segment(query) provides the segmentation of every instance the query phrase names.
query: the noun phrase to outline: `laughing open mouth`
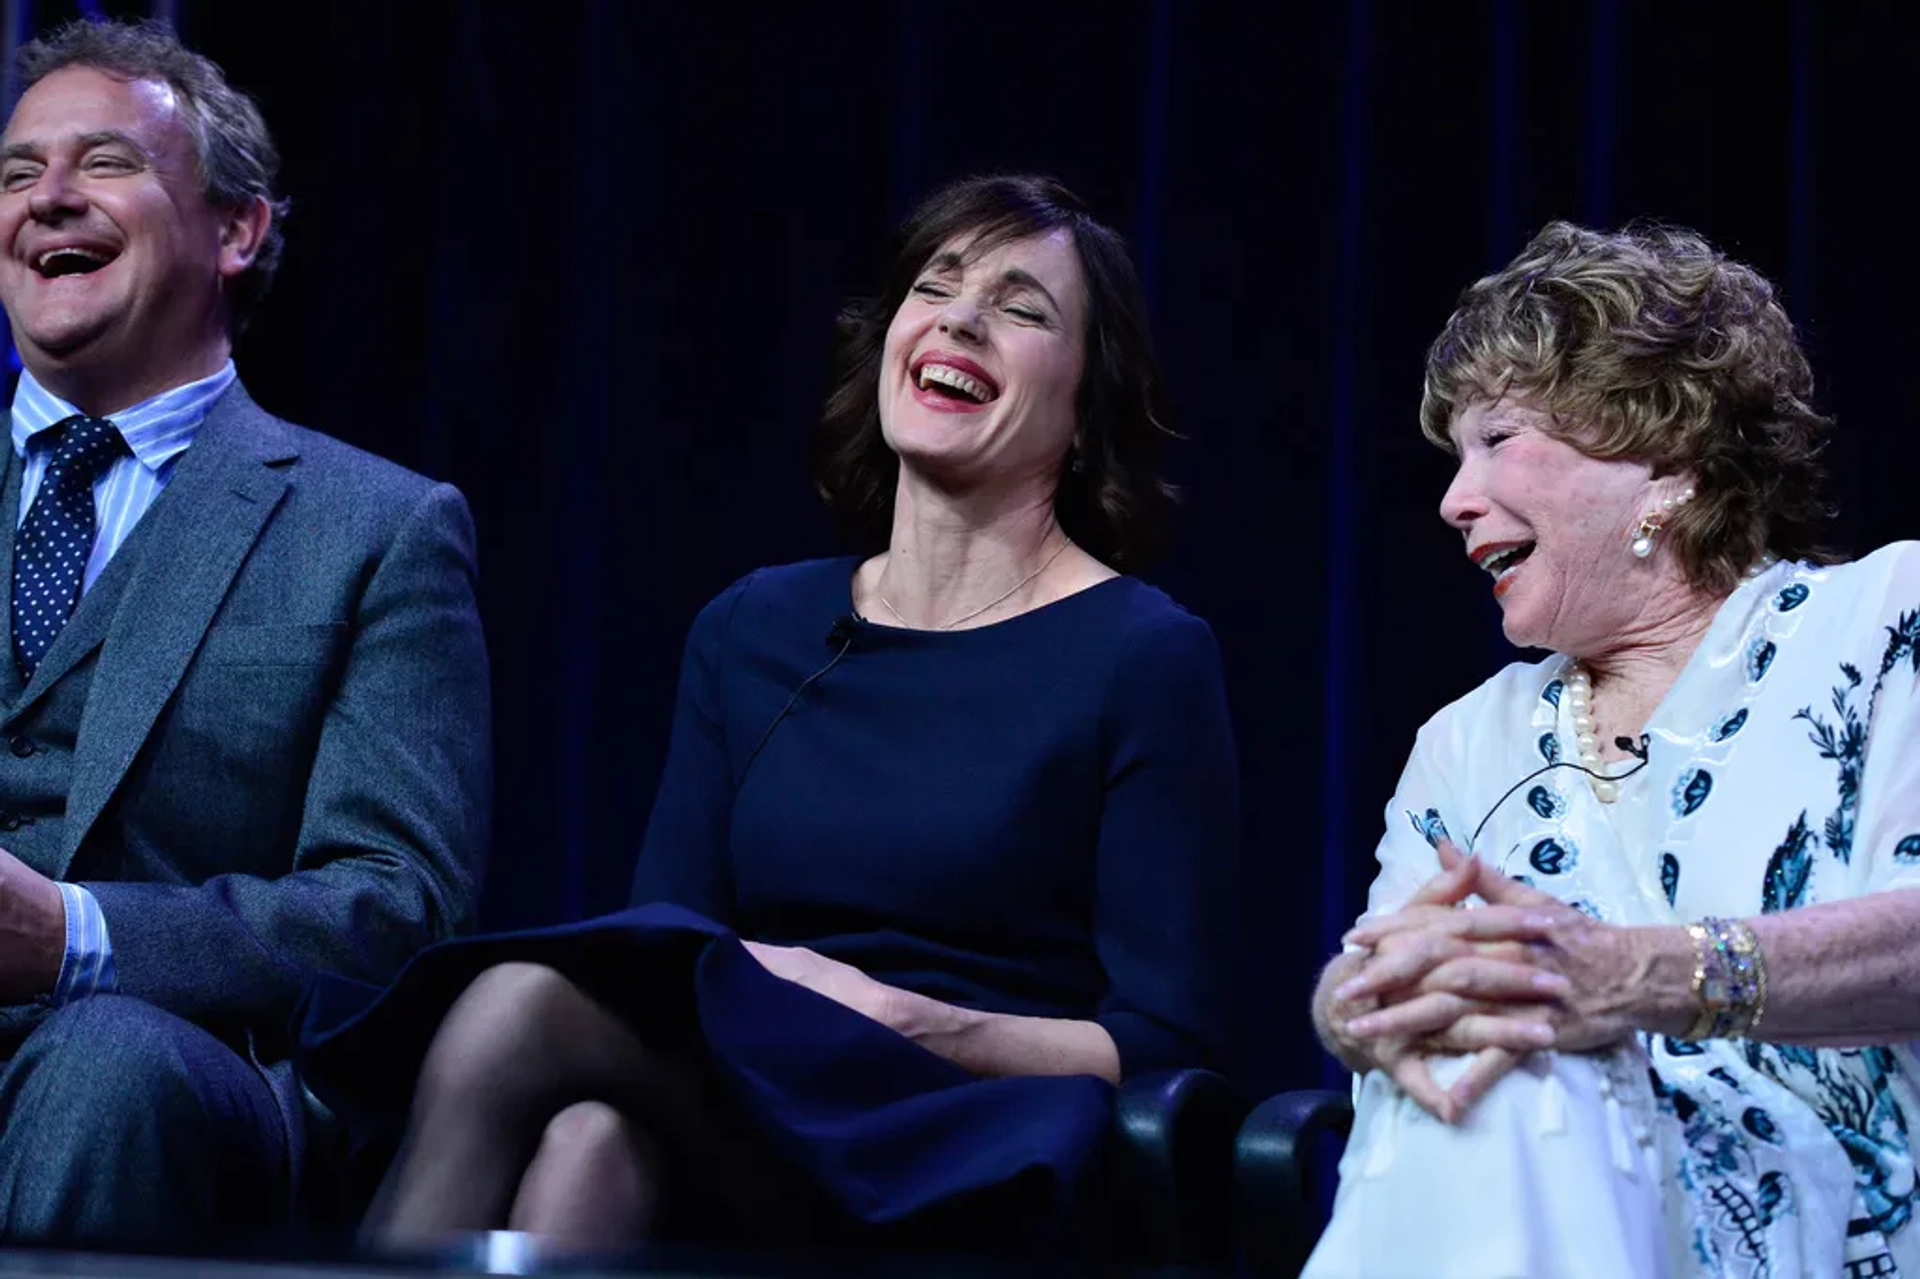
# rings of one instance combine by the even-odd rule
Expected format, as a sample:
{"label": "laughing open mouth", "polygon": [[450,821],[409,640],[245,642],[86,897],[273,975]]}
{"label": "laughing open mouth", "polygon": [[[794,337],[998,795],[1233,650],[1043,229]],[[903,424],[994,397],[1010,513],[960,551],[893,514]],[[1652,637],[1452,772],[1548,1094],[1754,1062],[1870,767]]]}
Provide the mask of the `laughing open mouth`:
{"label": "laughing open mouth", "polygon": [[991,381],[943,362],[936,358],[925,360],[914,372],[914,383],[921,389],[961,403],[976,405],[984,405],[998,398],[999,390]]}
{"label": "laughing open mouth", "polygon": [[91,274],[113,261],[115,255],[98,249],[80,246],[65,246],[46,250],[32,260],[33,269],[45,278],[54,279],[68,276]]}
{"label": "laughing open mouth", "polygon": [[1536,547],[1535,541],[1491,543],[1471,552],[1470,557],[1475,564],[1494,578],[1496,595],[1504,590],[1507,580],[1520,564],[1530,556]]}
{"label": "laughing open mouth", "polygon": [[1527,543],[1521,545],[1499,550],[1480,560],[1480,566],[1496,578],[1502,576],[1530,556],[1535,544]]}

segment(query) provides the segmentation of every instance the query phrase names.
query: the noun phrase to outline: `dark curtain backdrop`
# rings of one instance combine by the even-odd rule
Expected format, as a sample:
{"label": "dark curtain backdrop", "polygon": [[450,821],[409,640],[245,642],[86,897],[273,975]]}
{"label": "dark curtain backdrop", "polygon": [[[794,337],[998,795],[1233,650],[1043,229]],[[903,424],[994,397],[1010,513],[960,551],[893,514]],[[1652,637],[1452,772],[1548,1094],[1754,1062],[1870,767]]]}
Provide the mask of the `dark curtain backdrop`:
{"label": "dark curtain backdrop", "polygon": [[[241,350],[243,375],[266,406],[460,485],[477,513],[497,695],[498,837],[484,909],[492,926],[551,921],[621,904],[663,754],[680,644],[697,606],[750,567],[836,550],[804,469],[837,301],[874,284],[889,227],[937,181],[978,170],[1054,171],[1133,239],[1188,444],[1174,465],[1191,496],[1176,554],[1155,580],[1214,625],[1225,655],[1246,793],[1240,1071],[1258,1089],[1323,1077],[1304,1014],[1311,978],[1361,904],[1385,802],[1418,723],[1509,659],[1486,586],[1434,513],[1449,469],[1415,427],[1423,350],[1463,285],[1506,260],[1550,217],[1611,225],[1643,214],[1694,225],[1780,282],[1844,428],[1833,454],[1850,548],[1915,534],[1911,341],[1920,267],[1907,235],[1914,43],[1906,6],[1629,3],[1607,0],[1212,5],[1169,0],[805,6],[707,4],[174,0],[179,27],[260,97],[283,145],[293,213],[285,272]],[[42,25],[71,7],[15,5],[21,24]]]}

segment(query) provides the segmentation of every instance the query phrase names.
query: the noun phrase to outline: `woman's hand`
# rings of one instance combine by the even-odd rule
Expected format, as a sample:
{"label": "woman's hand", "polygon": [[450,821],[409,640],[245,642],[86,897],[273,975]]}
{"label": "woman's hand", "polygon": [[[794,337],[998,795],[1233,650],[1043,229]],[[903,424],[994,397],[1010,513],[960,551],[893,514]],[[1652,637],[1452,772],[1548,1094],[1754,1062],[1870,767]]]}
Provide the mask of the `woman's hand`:
{"label": "woman's hand", "polygon": [[871,978],[853,966],[830,959],[806,948],[781,946],[745,940],[744,946],[770,973],[813,991],[883,1025],[894,1028],[892,1019],[898,991]]}
{"label": "woman's hand", "polygon": [[1107,1030],[1094,1021],[991,1013],[950,1004],[876,981],[856,968],[804,948],[743,941],[748,951],[772,974],[808,988],[876,1022],[963,1069],[982,1076],[1090,1074],[1117,1084],[1122,1078],[1118,1050]]}
{"label": "woman's hand", "polygon": [[[1534,995],[1552,994],[1552,1001],[1534,1009],[1553,1030],[1548,1046],[1565,1051],[1591,1051],[1616,1045],[1639,1026],[1635,1013],[1655,960],[1659,930],[1621,927],[1598,921],[1546,894],[1516,882],[1475,859],[1464,859],[1473,871],[1472,889],[1489,905],[1410,921],[1402,914],[1364,922],[1349,933],[1349,941],[1391,954],[1376,971],[1363,972],[1362,996],[1437,985],[1355,1020],[1349,1030],[1363,1036],[1432,1036],[1461,1019],[1459,979],[1439,977],[1441,965],[1423,960],[1477,944],[1522,948],[1521,966],[1558,977],[1564,984],[1554,989],[1542,981]],[[1481,1000],[1499,997],[1491,984],[1476,993]],[[1450,847],[1443,850],[1443,862],[1460,858]]]}
{"label": "woman's hand", "polygon": [[1461,931],[1462,902],[1481,887],[1484,866],[1443,841],[1439,847],[1443,869],[1399,911],[1355,927],[1343,940],[1368,949],[1360,968],[1333,991],[1336,1010],[1344,1014],[1330,1028],[1364,1040],[1387,1034],[1422,1042],[1439,1051],[1470,1052],[1493,1046],[1523,1053],[1553,1042],[1546,1018],[1553,1002],[1571,993],[1567,978],[1542,966],[1533,948],[1523,941],[1477,938]]}
{"label": "woman's hand", "polygon": [[[1481,1000],[1460,999],[1458,1015],[1435,1034],[1375,1034],[1368,1022],[1384,1002],[1409,993],[1397,975],[1381,981],[1370,975],[1384,959],[1380,950],[1339,958],[1328,974],[1340,982],[1326,998],[1317,1018],[1334,1054],[1357,1069],[1380,1069],[1423,1108],[1445,1122],[1452,1122],[1526,1053],[1550,1040],[1551,1032],[1535,1017],[1524,1016],[1534,1005],[1516,1005],[1522,1016]],[[1458,913],[1458,904],[1473,892],[1477,871],[1457,855],[1443,859],[1443,871],[1418,891],[1403,910],[1388,918],[1403,926],[1388,931],[1401,936],[1380,948],[1390,956],[1413,957],[1412,969],[1424,969],[1428,990],[1412,989],[1413,996],[1439,992],[1451,982],[1469,990],[1524,989],[1536,1003],[1542,996],[1533,986],[1535,971],[1517,974],[1505,967],[1526,951],[1518,945],[1447,940],[1444,945],[1429,947],[1413,939],[1421,925]],[[1451,1088],[1440,1088],[1429,1065],[1434,1057],[1471,1055],[1473,1059]]]}

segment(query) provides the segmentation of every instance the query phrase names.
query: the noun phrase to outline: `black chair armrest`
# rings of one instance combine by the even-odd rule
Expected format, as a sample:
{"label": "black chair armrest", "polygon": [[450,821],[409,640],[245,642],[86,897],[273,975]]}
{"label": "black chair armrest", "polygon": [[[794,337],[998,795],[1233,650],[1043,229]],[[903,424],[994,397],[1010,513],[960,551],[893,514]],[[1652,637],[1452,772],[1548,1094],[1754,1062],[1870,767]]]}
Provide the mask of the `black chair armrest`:
{"label": "black chair armrest", "polygon": [[1348,1137],[1353,1121],[1352,1099],[1347,1092],[1307,1090],[1274,1095],[1255,1107],[1240,1129],[1235,1148],[1235,1189],[1242,1257],[1247,1275],[1295,1276],[1305,1264],[1324,1224],[1319,1220],[1315,1160],[1320,1141],[1326,1134]]}
{"label": "black chair armrest", "polygon": [[1230,1254],[1234,1136],[1248,1108],[1240,1093],[1223,1077],[1207,1070],[1154,1071],[1127,1079],[1118,1089],[1103,1169],[1118,1254],[1166,1265],[1226,1259]]}

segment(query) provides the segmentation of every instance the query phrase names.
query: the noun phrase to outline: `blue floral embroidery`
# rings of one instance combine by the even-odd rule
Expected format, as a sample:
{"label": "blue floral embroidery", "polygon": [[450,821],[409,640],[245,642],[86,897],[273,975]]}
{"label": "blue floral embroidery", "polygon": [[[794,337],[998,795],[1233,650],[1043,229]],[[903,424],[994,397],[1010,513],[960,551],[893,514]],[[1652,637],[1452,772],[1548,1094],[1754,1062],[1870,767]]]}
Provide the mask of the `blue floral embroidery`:
{"label": "blue floral embroidery", "polygon": [[1746,659],[1747,676],[1750,682],[1758,682],[1766,675],[1776,655],[1777,649],[1774,643],[1764,638],[1757,638],[1749,649]]}
{"label": "blue floral embroidery", "polygon": [[1559,704],[1565,686],[1563,680],[1556,678],[1548,683],[1543,690],[1541,696],[1547,702],[1557,708]]}
{"label": "blue floral embroidery", "polygon": [[1778,1129],[1768,1114],[1758,1107],[1749,1107],[1743,1114],[1742,1121],[1745,1128],[1756,1137],[1773,1144],[1780,1144],[1780,1135]]}
{"label": "blue floral embroidery", "polygon": [[1557,763],[1560,758],[1560,747],[1557,735],[1553,732],[1548,732],[1541,735],[1538,741],[1538,751],[1548,763]]}
{"label": "blue floral embroidery", "polygon": [[[1700,1105],[1683,1089],[1666,1081],[1658,1067],[1649,1065],[1648,1079],[1657,1104],[1661,1107],[1670,1110],[1684,1123],[1690,1121]],[[1697,1055],[1705,1050],[1700,1044],[1662,1036],[1662,1040],[1668,1053],[1675,1056]],[[1653,1037],[1649,1035],[1645,1040],[1650,1051]]]}
{"label": "blue floral embroidery", "polygon": [[1683,1040],[1670,1036],[1662,1036],[1662,1044],[1666,1055],[1674,1057],[1684,1057],[1700,1055],[1705,1052],[1704,1046],[1697,1042]]}
{"label": "blue floral embroidery", "polygon": [[1916,1191],[1915,1170],[1908,1138],[1908,1122],[1893,1091],[1892,1080],[1896,1069],[1891,1050],[1883,1047],[1837,1050],[1746,1042],[1748,1062],[1808,1100],[1854,1165],[1856,1195],[1866,1215],[1849,1224],[1850,1235],[1873,1229],[1888,1235],[1904,1227],[1912,1218]]}
{"label": "blue floral embroidery", "polygon": [[1534,869],[1543,874],[1557,875],[1573,869],[1578,861],[1578,851],[1570,840],[1565,842],[1551,837],[1537,842],[1530,852],[1528,860]]}
{"label": "blue floral embroidery", "polygon": [[1771,1225],[1775,1220],[1783,1219],[1786,1214],[1780,1211],[1787,1198],[1787,1187],[1781,1174],[1776,1171],[1769,1171],[1761,1176],[1758,1183],[1760,1216],[1763,1224]]}
{"label": "blue floral embroidery", "polygon": [[[1650,1079],[1657,1102],[1671,1109],[1682,1123],[1690,1123],[1700,1110],[1699,1104],[1683,1089],[1666,1084],[1657,1071],[1650,1071]],[[1688,1045],[1696,1051],[1704,1051],[1696,1045]]]}
{"label": "blue floral embroidery", "polygon": [[1901,615],[1896,625],[1887,628],[1888,640],[1868,704],[1867,720],[1871,722],[1879,693],[1887,675],[1903,661],[1911,662],[1915,675],[1920,675],[1920,610],[1912,610]]}
{"label": "blue floral embroidery", "polygon": [[[1814,725],[1810,738],[1819,749],[1821,756],[1839,763],[1839,806],[1826,823],[1826,840],[1837,857],[1845,864],[1850,858],[1867,733],[1850,702],[1863,679],[1857,669],[1845,662],[1840,667],[1848,686],[1834,689],[1833,704],[1842,724],[1837,730],[1805,708],[1796,716]],[[1871,724],[1877,700],[1888,675],[1903,662],[1910,663],[1915,674],[1920,675],[1920,608],[1902,613],[1895,625],[1886,628],[1888,639],[1868,700],[1865,721]],[[1920,860],[1920,835],[1909,835],[1895,847],[1895,859],[1902,861]]]}
{"label": "blue floral embroidery", "polygon": [[1804,809],[1772,856],[1764,873],[1762,911],[1769,913],[1790,909],[1804,904],[1812,868],[1812,857],[1807,848],[1812,836]]}
{"label": "blue floral embroidery", "polygon": [[1746,723],[1749,713],[1745,707],[1730,715],[1722,718],[1713,725],[1710,731],[1710,738],[1716,742],[1725,741],[1739,731]]}
{"label": "blue floral embroidery", "polygon": [[1536,785],[1528,792],[1527,801],[1530,808],[1541,818],[1551,820],[1562,816],[1566,811],[1566,805],[1562,797],[1544,785]]}
{"label": "blue floral embroidery", "polygon": [[[1700,1198],[1709,1210],[1695,1223],[1692,1242],[1695,1258],[1709,1274],[1735,1273],[1720,1262],[1729,1254],[1760,1262],[1760,1268],[1743,1267],[1742,1273],[1769,1274],[1769,1242],[1764,1231],[1774,1218],[1785,1213],[1783,1186],[1762,1179],[1751,1183],[1755,1169],[1745,1135],[1723,1115],[1682,1089],[1667,1084],[1656,1071],[1651,1072],[1655,1101],[1681,1124],[1684,1149],[1676,1175],[1679,1184]],[[1742,1187],[1753,1183],[1754,1197]]]}
{"label": "blue floral embroidery", "polygon": [[1920,608],[1902,614],[1896,625],[1887,628],[1889,639],[1883,658],[1880,675],[1883,679],[1901,660],[1911,661],[1916,675],[1920,675]]}
{"label": "blue floral embroidery", "polygon": [[1605,922],[1605,917],[1597,906],[1589,900],[1583,899],[1576,899],[1568,903],[1571,907],[1597,921]]}
{"label": "blue floral embroidery", "polygon": [[1423,815],[1416,815],[1409,809],[1407,815],[1414,829],[1431,845],[1436,847],[1441,840],[1451,838],[1437,810],[1429,807]]}
{"label": "blue floral embroidery", "polygon": [[[1813,713],[1811,707],[1804,707],[1793,716],[1810,724],[1809,740],[1816,746],[1821,757],[1838,764],[1838,805],[1822,827],[1826,846],[1842,864],[1850,863],[1859,788],[1867,739],[1866,727],[1852,702],[1862,682],[1860,671],[1849,663],[1842,663],[1840,669],[1846,683],[1833,689],[1832,704],[1839,725]],[[1877,683],[1868,705],[1879,688]]]}
{"label": "blue floral embroidery", "polygon": [[1670,905],[1675,905],[1680,871],[1680,864],[1676,856],[1670,852],[1662,852],[1660,859],[1660,882],[1665,895]]}
{"label": "blue floral embroidery", "polygon": [[1716,1224],[1722,1233],[1738,1240],[1735,1251],[1755,1257],[1765,1268],[1757,1273],[1771,1273],[1768,1245],[1763,1230],[1770,1222],[1760,1209],[1730,1180],[1722,1180],[1709,1185],[1707,1197],[1720,1211]]}
{"label": "blue floral embroidery", "polygon": [[1692,815],[1705,803],[1712,789],[1713,781],[1711,774],[1705,769],[1694,768],[1682,773],[1673,789],[1673,810],[1676,816],[1682,818]]}
{"label": "blue floral embroidery", "polygon": [[1790,612],[1805,602],[1811,592],[1805,584],[1795,583],[1781,590],[1773,600],[1773,607],[1780,613]]}

